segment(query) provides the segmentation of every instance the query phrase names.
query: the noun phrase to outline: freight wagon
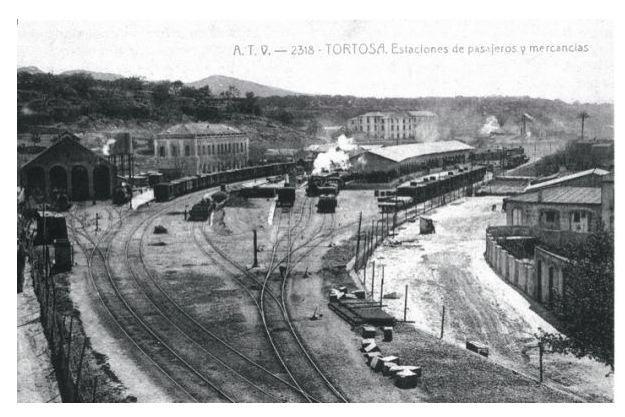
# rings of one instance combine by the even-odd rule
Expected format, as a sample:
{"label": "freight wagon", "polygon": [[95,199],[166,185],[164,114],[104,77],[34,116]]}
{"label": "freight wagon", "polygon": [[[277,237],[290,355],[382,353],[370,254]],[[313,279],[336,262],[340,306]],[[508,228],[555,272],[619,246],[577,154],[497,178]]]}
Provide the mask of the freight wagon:
{"label": "freight wagon", "polygon": [[279,163],[238,169],[214,173],[208,173],[190,177],[186,177],[167,182],[162,182],[154,186],[155,201],[159,202],[168,201],[183,195],[204,189],[255,178],[282,175],[286,173],[295,166],[295,163]]}
{"label": "freight wagon", "polygon": [[425,177],[420,181],[412,181],[408,186],[401,186],[397,188],[397,195],[402,196],[411,197],[414,204],[419,204],[461,188],[471,186],[476,183],[482,181],[486,173],[486,166],[478,166],[470,168],[460,168],[440,174]]}
{"label": "freight wagon", "polygon": [[337,202],[336,195],[327,194],[325,195],[320,195],[317,206],[317,213],[334,213],[337,206]]}

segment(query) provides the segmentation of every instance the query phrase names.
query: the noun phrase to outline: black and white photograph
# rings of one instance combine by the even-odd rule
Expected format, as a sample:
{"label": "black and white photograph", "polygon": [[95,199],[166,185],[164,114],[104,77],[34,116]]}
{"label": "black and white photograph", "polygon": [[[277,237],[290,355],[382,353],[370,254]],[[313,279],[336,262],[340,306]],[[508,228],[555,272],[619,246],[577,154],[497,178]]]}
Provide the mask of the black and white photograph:
{"label": "black and white photograph", "polygon": [[[428,18],[417,5],[396,7],[393,18],[301,15],[296,19],[260,16],[225,17],[173,3],[175,14],[142,19],[132,8],[128,15],[111,4],[105,14],[88,17],[19,13],[13,16],[17,65],[4,74],[9,89],[16,70],[16,110],[7,106],[7,123],[16,127],[16,166],[17,196],[17,404],[26,403],[516,403],[615,403],[615,58],[614,21],[606,18],[506,17]],[[412,414],[425,412],[415,404],[400,410]],[[386,413],[366,406],[353,411]]]}

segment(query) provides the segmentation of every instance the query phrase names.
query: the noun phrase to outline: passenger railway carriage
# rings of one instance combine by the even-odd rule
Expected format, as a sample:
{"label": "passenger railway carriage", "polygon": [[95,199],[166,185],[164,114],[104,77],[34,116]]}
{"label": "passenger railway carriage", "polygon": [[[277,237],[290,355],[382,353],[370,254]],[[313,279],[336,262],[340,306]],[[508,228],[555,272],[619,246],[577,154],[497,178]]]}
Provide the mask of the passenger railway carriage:
{"label": "passenger railway carriage", "polygon": [[239,169],[181,178],[166,182],[162,182],[154,186],[154,194],[157,202],[168,201],[185,194],[208,188],[255,178],[283,175],[295,167],[295,163],[278,163],[274,164],[250,167]]}

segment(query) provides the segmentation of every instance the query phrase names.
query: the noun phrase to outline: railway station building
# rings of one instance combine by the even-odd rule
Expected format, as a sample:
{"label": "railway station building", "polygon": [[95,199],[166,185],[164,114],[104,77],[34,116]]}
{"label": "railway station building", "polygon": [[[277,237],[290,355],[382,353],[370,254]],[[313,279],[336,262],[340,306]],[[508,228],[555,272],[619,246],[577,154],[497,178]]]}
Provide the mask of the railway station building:
{"label": "railway station building", "polygon": [[350,158],[350,162],[353,171],[362,173],[375,172],[386,172],[395,171],[400,169],[413,172],[423,168],[433,168],[469,162],[469,156],[474,148],[462,142],[461,141],[444,141],[408,144],[371,148]]}
{"label": "railway station building", "polygon": [[154,142],[154,152],[158,169],[163,172],[173,177],[215,172],[246,167],[249,159],[249,140],[248,136],[236,128],[221,124],[202,123],[187,123],[174,125],[158,135]]}
{"label": "railway station building", "polygon": [[25,190],[27,196],[42,200],[49,197],[53,190],[66,191],[70,200],[79,201],[110,198],[115,183],[116,169],[109,162],[81,144],[80,138],[68,132],[59,135],[55,142],[21,167],[19,174],[19,183]]}

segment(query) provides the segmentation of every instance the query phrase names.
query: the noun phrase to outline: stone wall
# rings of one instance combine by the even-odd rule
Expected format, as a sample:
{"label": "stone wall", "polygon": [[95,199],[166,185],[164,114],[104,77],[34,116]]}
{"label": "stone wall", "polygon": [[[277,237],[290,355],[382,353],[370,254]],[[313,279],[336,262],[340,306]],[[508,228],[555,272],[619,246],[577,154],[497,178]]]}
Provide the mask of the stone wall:
{"label": "stone wall", "polygon": [[551,305],[556,296],[564,293],[565,281],[564,271],[568,262],[567,258],[552,252],[543,247],[536,246],[532,259],[517,259],[497,241],[516,232],[523,233],[529,229],[516,226],[489,227],[486,233],[486,249],[484,255],[487,262],[498,275],[511,285],[517,288],[533,299],[547,306]]}
{"label": "stone wall", "polygon": [[527,259],[517,259],[499,244],[496,237],[492,234],[487,232],[486,237],[486,245],[485,258],[487,262],[499,276],[511,285],[519,289],[529,296],[533,297],[535,292],[536,284],[534,261]]}

